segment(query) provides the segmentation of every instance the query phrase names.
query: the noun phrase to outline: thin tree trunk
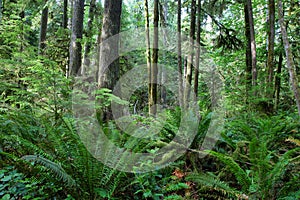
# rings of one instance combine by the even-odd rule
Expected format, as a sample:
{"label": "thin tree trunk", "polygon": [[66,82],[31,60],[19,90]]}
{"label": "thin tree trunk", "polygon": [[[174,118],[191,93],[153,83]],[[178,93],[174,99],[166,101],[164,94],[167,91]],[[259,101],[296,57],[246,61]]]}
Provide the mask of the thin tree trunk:
{"label": "thin tree trunk", "polygon": [[91,0],[90,3],[89,14],[87,27],[86,34],[87,41],[85,45],[84,56],[84,63],[81,70],[81,74],[85,74],[86,69],[88,69],[90,65],[90,54],[93,42],[92,44],[92,40],[93,34],[92,28],[93,30],[93,24],[95,16],[96,8],[95,9],[96,5],[95,6],[96,1],[95,0]]}
{"label": "thin tree trunk", "polygon": [[280,93],[281,81],[281,77],[280,77],[281,75],[283,59],[283,54],[284,53],[280,52],[278,64],[277,69],[275,80],[275,110],[277,110],[280,100]]}
{"label": "thin tree trunk", "polygon": [[251,50],[251,44],[250,29],[249,18],[247,4],[245,0],[244,7],[244,11],[245,29],[245,36],[247,41],[246,52],[245,57],[246,55],[246,90],[247,96],[250,96],[250,92],[252,87],[252,67]]}
{"label": "thin tree trunk", "polygon": [[258,95],[257,94],[257,87],[256,89],[257,83],[257,68],[256,63],[257,65],[256,52],[256,46],[255,35],[254,26],[253,13],[252,4],[252,0],[246,0],[248,13],[249,21],[250,32],[251,44],[251,55],[252,73],[252,84],[254,91],[254,96]]}
{"label": "thin tree trunk", "polygon": [[177,60],[178,64],[177,68],[178,72],[179,90],[178,92],[179,104],[181,107],[183,104],[183,89],[182,72],[182,62],[181,37],[181,0],[178,0],[177,20],[177,53],[178,55]]}
{"label": "thin tree trunk", "polygon": [[[119,39],[118,35],[120,31],[121,23],[122,0],[105,0],[103,20],[101,39],[102,44],[101,45],[100,52],[99,65],[98,84],[99,88],[107,88],[113,90],[114,87],[119,77],[120,66],[119,65]],[[102,120],[107,121],[113,118],[112,113],[109,108],[105,108],[101,111],[103,111]],[[105,42],[104,41],[114,36],[114,40],[111,39]]]}
{"label": "thin tree trunk", "polygon": [[151,95],[150,97],[151,91],[151,86],[152,88],[151,79],[151,70],[152,72],[151,65],[151,52],[150,41],[149,24],[149,15],[148,0],[144,0],[144,4],[145,20],[145,28],[146,46],[146,58],[147,62],[148,78],[148,107],[149,113],[150,115],[151,103]]}
{"label": "thin tree trunk", "polygon": [[63,20],[62,27],[65,29],[67,29],[68,23],[68,0],[64,0],[63,9]]}
{"label": "thin tree trunk", "polygon": [[0,23],[1,25],[2,17],[2,10],[3,12],[2,5],[2,0],[0,0]]}
{"label": "thin tree trunk", "polygon": [[96,42],[96,55],[95,62],[96,70],[95,68],[96,73],[95,75],[95,79],[98,80],[99,71],[100,61],[100,51],[101,39],[102,25],[103,19],[102,17],[103,15],[102,5],[99,6],[99,9],[97,4],[97,9],[96,15],[95,17],[97,21],[98,31]]}
{"label": "thin tree trunk", "polygon": [[[39,41],[38,54],[43,54],[44,52],[44,50],[46,46],[46,38],[47,32],[48,16],[48,6],[46,6],[42,11],[41,20],[40,33],[39,37]],[[44,2],[47,3],[47,1]]]}
{"label": "thin tree trunk", "polygon": [[77,75],[81,66],[82,62],[82,46],[80,41],[78,40],[82,39],[83,29],[84,6],[84,0],[75,0],[74,3],[72,21],[72,30],[71,39],[70,50],[69,71],[69,75],[73,76]]}
{"label": "thin tree trunk", "polygon": [[197,15],[198,15],[197,20],[197,29],[196,44],[197,52],[196,50],[195,63],[195,68],[194,85],[194,91],[196,98],[198,95],[198,87],[199,71],[200,53],[201,44],[200,46],[201,40],[201,0],[198,0]]}
{"label": "thin tree trunk", "polygon": [[195,16],[196,8],[195,10],[196,5],[196,1],[194,0],[192,0],[191,9],[191,17],[190,30],[189,53],[187,61],[186,79],[185,82],[184,101],[185,104],[188,105],[188,100],[190,96],[191,85],[192,81],[192,76],[193,60],[194,52],[193,54],[194,48],[195,30]]}
{"label": "thin tree trunk", "polygon": [[274,52],[275,32],[275,4],[274,0],[269,0],[268,7],[268,26],[269,24],[268,33],[268,52],[267,67],[268,71],[267,90],[267,97],[269,98],[273,98],[274,91],[273,90],[274,62]]}
{"label": "thin tree trunk", "polygon": [[151,82],[150,101],[150,107],[149,114],[155,116],[157,111],[157,105],[156,107],[157,101],[157,85],[158,65],[158,33],[159,13],[159,2],[158,0],[154,0],[154,33],[153,44],[152,61],[151,78]]}
{"label": "thin tree trunk", "polygon": [[[163,67],[160,67],[159,73],[160,71],[159,79],[160,77],[160,83],[161,83],[159,87],[160,87],[160,98],[158,98],[158,104],[160,104],[163,106],[165,106],[167,102],[166,103],[167,93],[166,88],[163,84],[167,82],[167,76],[166,72]],[[161,25],[163,28],[163,43],[166,47],[168,38],[167,35],[168,35],[167,30],[167,5],[165,1],[163,6],[160,2],[160,10],[159,15],[160,13],[160,19]],[[164,50],[163,52],[163,60],[167,59],[166,58],[166,54]]]}
{"label": "thin tree trunk", "polygon": [[287,65],[289,73],[290,78],[290,82],[292,86],[292,89],[294,93],[296,104],[298,109],[298,113],[300,116],[300,93],[299,89],[298,84],[299,83],[297,77],[295,73],[293,57],[291,47],[288,39],[285,22],[284,23],[283,10],[282,1],[280,0],[278,0],[278,14],[279,22],[281,29],[281,33],[286,55]]}

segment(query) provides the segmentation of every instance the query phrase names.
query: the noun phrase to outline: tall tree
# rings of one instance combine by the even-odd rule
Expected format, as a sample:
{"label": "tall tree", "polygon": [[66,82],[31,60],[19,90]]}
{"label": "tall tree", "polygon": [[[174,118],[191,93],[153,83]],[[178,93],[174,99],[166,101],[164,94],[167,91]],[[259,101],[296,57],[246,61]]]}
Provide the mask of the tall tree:
{"label": "tall tree", "polygon": [[[39,39],[39,45],[38,52],[39,54],[43,54],[43,50],[45,49],[46,45],[47,26],[48,22],[48,6],[46,5],[45,6],[42,11],[41,20],[40,32]],[[45,0],[45,5],[46,3],[47,4],[47,0]]]}
{"label": "tall tree", "polygon": [[189,100],[191,86],[192,80],[192,72],[193,64],[194,48],[195,30],[196,12],[196,0],[192,0],[191,9],[190,31],[189,38],[189,50],[187,62],[186,77],[185,84],[184,99],[184,103],[188,104],[188,98]]}
{"label": "tall tree", "polygon": [[177,21],[177,61],[178,65],[177,68],[178,72],[179,88],[178,94],[179,98],[179,105],[182,106],[183,104],[183,91],[182,70],[182,57],[181,32],[181,0],[178,0]]}
{"label": "tall tree", "polygon": [[151,80],[151,58],[150,41],[149,23],[149,13],[148,0],[144,0],[144,4],[145,22],[145,28],[146,46],[146,58],[147,62],[148,80],[148,109],[150,114],[151,104],[151,95],[150,97],[151,89],[151,85],[152,87]]}
{"label": "tall tree", "polygon": [[274,54],[275,34],[275,4],[274,0],[269,0],[268,3],[268,47],[268,52],[267,67],[268,71],[267,90],[267,96],[268,98],[272,98],[274,93],[273,85],[274,63]]}
{"label": "tall tree", "polygon": [[2,6],[2,0],[0,0],[0,22],[1,24],[2,16],[2,9],[3,11]]}
{"label": "tall tree", "polygon": [[282,1],[280,0],[278,0],[278,17],[281,30],[281,34],[284,46],[286,57],[287,64],[290,80],[291,86],[292,84],[292,89],[294,94],[296,103],[298,109],[298,113],[300,116],[300,93],[298,85],[299,82],[295,72],[294,66],[295,67],[293,59],[292,50],[291,46],[289,42],[286,27],[286,25],[284,21],[283,12],[283,8]]}
{"label": "tall tree", "polygon": [[256,95],[257,77],[257,66],[256,49],[255,33],[254,26],[253,12],[252,5],[252,0],[244,0],[246,1],[247,11],[249,22],[250,35],[251,45],[251,56],[252,74],[252,85],[254,88],[254,95]]}
{"label": "tall tree", "polygon": [[84,0],[74,0],[73,11],[72,22],[72,26],[71,41],[70,48],[69,69],[69,75],[74,76],[78,73],[82,63],[82,55],[81,50],[82,52],[82,47],[80,39],[82,39],[83,32],[83,28],[84,8]]}
{"label": "tall tree", "polygon": [[90,64],[90,54],[92,46],[93,28],[93,24],[95,16],[96,8],[96,0],[91,0],[90,3],[89,14],[88,18],[87,29],[85,33],[87,40],[86,44],[85,42],[84,59],[84,63],[81,69],[81,74],[84,74],[86,69],[88,69]]}
{"label": "tall tree", "polygon": [[65,30],[67,28],[68,24],[68,0],[64,0],[63,7],[63,21],[62,26]]}
{"label": "tall tree", "polygon": [[251,46],[250,28],[248,11],[247,4],[245,0],[244,5],[244,12],[245,30],[245,36],[247,41],[246,50],[246,55],[245,53],[246,59],[246,85],[247,95],[250,95],[251,88],[252,82],[252,71]]}
{"label": "tall tree", "polygon": [[281,80],[281,75],[283,59],[283,52],[280,52],[278,63],[277,70],[276,69],[275,84],[275,96],[274,94],[275,98],[275,104],[274,109],[276,110],[278,108],[280,97]]}
{"label": "tall tree", "polygon": [[[98,83],[99,88],[105,88],[112,89],[116,83],[119,77],[119,73],[120,69],[119,64],[119,38],[117,34],[120,33],[122,4],[122,0],[105,0],[104,9],[101,39],[99,64]],[[112,113],[108,108],[104,108],[103,113],[102,120],[106,121],[112,118]],[[106,42],[102,42],[112,37],[113,36],[116,38],[109,40]]]}
{"label": "tall tree", "polygon": [[195,68],[194,85],[194,92],[197,98],[198,94],[198,87],[199,71],[200,53],[200,48],[201,48],[200,44],[201,40],[201,0],[198,0],[197,11],[197,28],[196,43],[196,47],[195,64]]}
{"label": "tall tree", "polygon": [[151,80],[150,99],[150,107],[149,114],[155,116],[157,111],[157,105],[156,107],[157,101],[157,84],[158,64],[158,38],[159,40],[158,33],[159,13],[159,2],[158,0],[154,0],[154,21],[153,48],[152,57],[151,76]]}
{"label": "tall tree", "polygon": [[[168,6],[167,1],[161,2],[160,0],[159,4],[160,8],[159,12],[160,16],[160,26],[164,28],[162,30],[163,36],[163,45],[167,46],[168,38],[167,24],[168,10]],[[166,88],[163,83],[165,83],[168,81],[167,78],[167,74],[166,70],[162,67],[160,67],[159,73],[160,71],[159,77],[160,81],[159,82],[161,83],[159,87],[160,87],[160,98],[158,98],[158,103],[164,106],[166,105],[167,101],[167,92]],[[164,50],[162,54],[163,60],[167,59],[166,57],[166,53]]]}

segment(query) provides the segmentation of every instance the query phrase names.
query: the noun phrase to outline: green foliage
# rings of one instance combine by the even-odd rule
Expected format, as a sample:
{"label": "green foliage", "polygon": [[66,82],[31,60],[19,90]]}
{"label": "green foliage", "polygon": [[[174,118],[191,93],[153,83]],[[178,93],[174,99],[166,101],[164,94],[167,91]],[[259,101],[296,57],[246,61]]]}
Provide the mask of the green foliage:
{"label": "green foliage", "polygon": [[11,166],[4,168],[0,170],[0,198],[4,200],[6,199],[13,200],[22,198],[23,199],[34,199],[36,200],[49,198],[51,194],[50,195],[50,191],[57,192],[62,191],[60,190],[63,189],[58,187],[52,183],[43,183],[39,182],[37,178],[31,177],[33,178],[27,178],[24,174],[19,172]]}
{"label": "green foliage", "polygon": [[21,158],[29,162],[31,162],[30,161],[35,163],[35,162],[40,164],[44,166],[54,172],[57,176],[57,177],[65,182],[70,186],[71,186],[75,185],[75,181],[70,177],[60,165],[49,160],[38,155],[26,155]]}
{"label": "green foliage", "polygon": [[221,194],[223,199],[224,198],[236,198],[244,196],[239,191],[234,188],[230,187],[226,182],[220,180],[217,176],[213,174],[208,172],[209,173],[193,173],[189,174],[186,178],[186,180],[192,181],[200,185],[201,188],[200,188],[198,192],[204,197],[207,197],[211,195],[212,191],[214,192],[212,193],[216,193],[216,198],[220,198]]}
{"label": "green foliage", "polygon": [[[288,195],[288,194],[285,188],[280,188],[280,185],[283,185],[284,180],[290,183],[296,184],[294,181],[294,173],[288,170],[291,166],[299,168],[299,147],[290,146],[285,142],[288,136],[289,135],[283,135],[286,137],[278,137],[278,130],[282,133],[285,131],[289,132],[300,125],[296,121],[291,124],[287,121],[277,120],[278,123],[274,123],[274,117],[266,118],[260,118],[253,114],[256,118],[252,117],[248,118],[247,124],[244,120],[236,120],[227,124],[229,125],[228,134],[223,136],[224,141],[233,149],[232,154],[227,155],[224,153],[213,151],[209,151],[210,155],[215,157],[225,165],[225,173],[230,170],[241,187],[244,194],[253,198],[261,198],[265,199],[282,197]],[[298,190],[293,190],[288,193],[292,194]],[[220,173],[221,178],[226,174]]]}

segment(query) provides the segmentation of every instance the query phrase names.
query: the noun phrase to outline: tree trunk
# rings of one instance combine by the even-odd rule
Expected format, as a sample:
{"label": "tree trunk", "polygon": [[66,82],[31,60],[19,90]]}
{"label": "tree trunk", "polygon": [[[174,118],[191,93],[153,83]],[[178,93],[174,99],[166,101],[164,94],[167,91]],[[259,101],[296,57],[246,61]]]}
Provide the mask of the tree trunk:
{"label": "tree trunk", "polygon": [[2,10],[3,12],[2,5],[2,0],[0,0],[0,23],[1,25],[2,17]]}
{"label": "tree trunk", "polygon": [[103,18],[103,14],[102,5],[99,6],[100,2],[98,5],[97,3],[97,10],[95,18],[97,20],[98,32],[96,42],[96,56],[95,60],[96,72],[95,77],[97,81],[98,79],[99,72],[100,60],[100,52],[101,38],[102,28]]}
{"label": "tree trunk", "polygon": [[196,45],[195,45],[197,49],[195,59],[195,68],[194,85],[194,91],[196,98],[198,95],[198,87],[199,69],[200,56],[200,52],[201,44],[200,46],[201,40],[201,0],[198,0],[197,15],[197,30]]}
{"label": "tree trunk", "polygon": [[275,4],[274,0],[269,0],[268,9],[268,26],[269,24],[268,33],[268,51],[267,68],[268,72],[267,89],[267,97],[271,99],[272,98],[273,98],[274,91],[273,90],[273,84],[274,64],[274,52],[275,32]]}
{"label": "tree trunk", "polygon": [[192,0],[191,9],[191,21],[190,25],[189,46],[189,53],[187,61],[186,79],[185,82],[184,101],[184,102],[187,106],[190,94],[192,79],[193,58],[194,55],[193,50],[194,52],[194,48],[195,30],[195,16],[196,8],[195,10],[196,5],[196,1],[194,0]]}
{"label": "tree trunk", "polygon": [[288,69],[290,78],[290,82],[292,86],[292,89],[294,93],[296,104],[298,109],[298,113],[300,116],[300,93],[298,85],[299,83],[297,77],[295,73],[293,57],[291,47],[289,43],[288,37],[287,34],[285,22],[284,23],[283,10],[282,1],[280,0],[278,0],[278,14],[279,22],[281,29],[281,33],[285,51],[286,56],[287,64]]}
{"label": "tree trunk", "polygon": [[[107,88],[113,90],[114,87],[119,77],[119,73],[120,69],[119,64],[119,39],[118,35],[120,31],[121,23],[122,0],[105,0],[103,19],[101,38],[99,65],[98,84],[99,88]],[[112,114],[110,108],[104,108],[103,113],[102,120],[107,121],[112,119]],[[112,37],[115,39],[106,40]],[[105,42],[103,41],[108,40]]]}
{"label": "tree trunk", "polygon": [[[164,107],[166,106],[167,102],[167,91],[165,86],[163,85],[168,81],[167,78],[167,74],[163,67],[160,67],[159,72],[160,72],[159,76],[160,80],[159,82],[161,83],[159,87],[160,89],[160,97],[158,100],[158,104],[160,104]],[[165,1],[163,5],[160,2],[160,13],[159,11],[160,17],[160,23],[163,28],[163,42],[164,46],[167,46],[168,35],[167,30],[167,17],[168,11],[167,4]],[[164,50],[162,56],[164,61],[165,59],[166,61],[166,53]]]}
{"label": "tree trunk", "polygon": [[178,53],[177,58],[178,65],[177,68],[178,72],[179,90],[178,92],[179,104],[181,107],[183,104],[183,89],[182,72],[182,62],[181,37],[181,0],[178,0],[177,20],[177,55]]}
{"label": "tree trunk", "polygon": [[71,40],[70,49],[69,70],[69,75],[73,76],[77,75],[81,66],[82,62],[82,46],[80,40],[82,39],[83,29],[84,8],[84,0],[74,0],[73,14],[72,19],[72,27]]}
{"label": "tree trunk", "polygon": [[157,111],[157,105],[156,107],[157,101],[157,85],[158,65],[158,33],[159,13],[159,2],[158,0],[154,0],[154,31],[152,59],[151,79],[151,83],[150,100],[150,107],[149,114],[155,116]]}
{"label": "tree trunk", "polygon": [[257,69],[256,62],[257,64],[256,55],[256,46],[255,35],[254,26],[253,13],[252,4],[252,0],[246,0],[247,10],[249,21],[250,34],[251,44],[251,55],[252,73],[252,84],[254,91],[254,96],[256,96],[257,92],[256,93],[257,79]]}
{"label": "tree trunk", "polygon": [[280,93],[281,81],[281,77],[280,77],[281,75],[283,59],[283,54],[284,53],[280,52],[278,64],[277,69],[275,80],[275,106],[275,110],[277,110],[280,100]]}
{"label": "tree trunk", "polygon": [[63,9],[63,20],[62,27],[65,29],[67,29],[68,25],[68,0],[64,0]]}
{"label": "tree trunk", "polygon": [[151,58],[150,41],[149,24],[149,15],[148,0],[144,0],[144,4],[145,20],[145,28],[146,46],[146,58],[147,62],[148,78],[148,107],[149,113],[150,115],[151,103],[151,96],[150,96],[152,84],[151,83]]}
{"label": "tree trunk", "polygon": [[96,2],[95,0],[91,0],[90,3],[89,14],[87,27],[86,34],[87,41],[85,45],[84,56],[84,63],[81,70],[81,74],[85,74],[86,69],[88,69],[90,65],[90,54],[93,42],[92,41],[93,33],[92,28],[93,30],[93,24],[95,16],[96,8]]}
{"label": "tree trunk", "polygon": [[250,28],[249,19],[248,10],[246,2],[244,4],[244,11],[245,29],[245,36],[247,41],[246,52],[246,89],[247,97],[250,96],[250,92],[252,87],[252,67],[251,50],[251,45]]}
{"label": "tree trunk", "polygon": [[[42,10],[41,21],[40,32],[39,41],[38,54],[40,54],[40,55],[44,53],[44,50],[46,46],[46,38],[47,32],[48,16],[48,6],[47,6]],[[48,1],[45,1],[45,5],[47,2]]]}

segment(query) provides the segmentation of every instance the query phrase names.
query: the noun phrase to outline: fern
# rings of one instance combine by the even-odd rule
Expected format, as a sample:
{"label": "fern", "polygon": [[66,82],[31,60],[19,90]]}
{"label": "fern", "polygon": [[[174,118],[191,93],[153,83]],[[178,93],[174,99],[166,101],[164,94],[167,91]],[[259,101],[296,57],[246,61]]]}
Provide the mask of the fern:
{"label": "fern", "polygon": [[231,196],[238,197],[242,195],[240,192],[235,189],[231,187],[226,183],[220,180],[218,177],[211,173],[190,173],[186,178],[186,180],[192,181],[197,183],[203,186],[205,186],[207,187],[207,191],[215,190],[220,192],[225,196]]}
{"label": "fern", "polygon": [[300,157],[299,156],[293,159],[290,159],[291,156],[296,153],[300,151],[300,148],[296,148],[291,150],[290,150],[285,153],[281,156],[279,160],[274,166],[272,170],[268,173],[268,177],[266,180],[265,187],[266,185],[266,190],[269,190],[274,189],[275,183],[282,177],[286,170],[288,165],[292,162],[294,162],[298,159],[299,161]]}
{"label": "fern", "polygon": [[57,177],[65,182],[70,186],[74,186],[75,184],[75,182],[70,175],[68,175],[65,171],[61,166],[61,165],[51,161],[38,155],[26,155],[21,158],[23,159],[30,162],[31,161],[37,162],[38,163],[49,169],[54,173],[55,173]]}
{"label": "fern", "polygon": [[234,174],[237,180],[242,187],[245,192],[247,191],[250,186],[251,182],[246,172],[240,167],[238,163],[234,161],[232,157],[226,155],[213,151],[207,151],[209,154],[217,158],[227,166],[228,166],[230,171]]}

